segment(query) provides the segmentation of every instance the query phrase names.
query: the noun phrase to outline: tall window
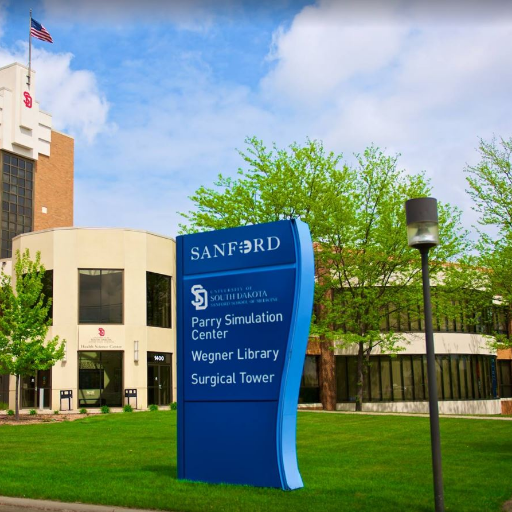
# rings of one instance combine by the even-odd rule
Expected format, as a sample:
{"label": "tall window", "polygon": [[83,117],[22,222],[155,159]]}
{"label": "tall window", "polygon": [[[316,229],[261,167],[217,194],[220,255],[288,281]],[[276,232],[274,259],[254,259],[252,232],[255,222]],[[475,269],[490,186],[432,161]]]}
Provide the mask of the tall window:
{"label": "tall window", "polygon": [[33,185],[34,181],[33,162],[29,160],[3,152],[2,155],[3,166],[2,185],[2,213],[1,217],[2,225],[1,248],[1,258],[9,258],[12,256],[12,239],[17,235],[31,231],[33,224]]}
{"label": "tall window", "polygon": [[79,269],[79,323],[106,324],[123,324],[123,270],[89,269]]}
{"label": "tall window", "polygon": [[[426,355],[401,355],[393,357],[384,355],[370,357],[370,364],[363,391],[364,400],[369,402],[390,401],[417,401],[428,400]],[[436,374],[439,400],[490,399],[495,398],[495,381],[493,375],[495,356],[468,355],[436,355]],[[336,356],[337,388],[337,402],[355,402],[357,389],[357,356]],[[501,388],[507,392],[507,373],[501,371]]]}
{"label": "tall window", "polygon": [[498,370],[499,380],[500,398],[507,398],[512,397],[512,360],[498,360]]}
{"label": "tall window", "polygon": [[53,321],[53,270],[46,270],[44,277],[42,281],[43,285],[42,292],[44,296],[45,305],[50,298],[52,303],[49,309],[47,318]]}
{"label": "tall window", "polygon": [[319,379],[318,368],[318,356],[311,356],[307,355],[305,358],[303,373],[300,384],[299,403],[319,403],[320,401]]}
{"label": "tall window", "polygon": [[147,325],[155,327],[171,328],[171,276],[148,272],[146,273],[147,283]]}
{"label": "tall window", "polygon": [[0,403],[7,404],[8,404],[9,400],[9,375],[5,374],[4,375],[0,374]]}

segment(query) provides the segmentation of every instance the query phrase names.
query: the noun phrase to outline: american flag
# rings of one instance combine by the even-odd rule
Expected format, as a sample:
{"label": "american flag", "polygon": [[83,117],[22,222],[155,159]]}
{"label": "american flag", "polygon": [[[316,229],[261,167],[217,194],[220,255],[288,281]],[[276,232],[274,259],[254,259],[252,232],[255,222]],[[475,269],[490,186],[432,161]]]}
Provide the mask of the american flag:
{"label": "american flag", "polygon": [[31,17],[31,28],[30,32],[31,36],[44,41],[51,43],[53,43],[53,40],[49,32],[38,22]]}

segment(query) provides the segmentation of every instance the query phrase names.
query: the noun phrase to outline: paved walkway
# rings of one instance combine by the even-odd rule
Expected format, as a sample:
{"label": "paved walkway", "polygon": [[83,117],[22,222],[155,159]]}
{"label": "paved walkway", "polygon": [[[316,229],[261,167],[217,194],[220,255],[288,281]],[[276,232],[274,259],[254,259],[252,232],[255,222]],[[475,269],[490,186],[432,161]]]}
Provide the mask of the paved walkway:
{"label": "paved walkway", "polygon": [[[305,409],[299,408],[299,412],[321,413],[328,414],[349,414],[385,416],[387,415],[396,416],[423,417],[429,417],[429,414],[425,413],[414,413],[392,412],[366,412],[344,411],[326,411],[319,409]],[[484,420],[512,421],[512,416],[502,416],[480,415],[457,415],[439,414],[440,419],[447,418],[463,419]]]}
{"label": "paved walkway", "polygon": [[106,506],[75,503],[67,503],[43,500],[36,500],[21,498],[16,498],[0,496],[0,512],[39,512],[43,511],[50,512],[155,512],[144,509],[135,509],[112,506]]}

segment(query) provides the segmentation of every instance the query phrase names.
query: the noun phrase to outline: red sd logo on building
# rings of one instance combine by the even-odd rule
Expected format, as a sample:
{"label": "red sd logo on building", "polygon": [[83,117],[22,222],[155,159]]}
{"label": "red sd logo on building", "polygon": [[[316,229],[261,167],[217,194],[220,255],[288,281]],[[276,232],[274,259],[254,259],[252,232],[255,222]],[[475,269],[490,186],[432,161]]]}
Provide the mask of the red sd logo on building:
{"label": "red sd logo on building", "polygon": [[33,101],[31,96],[28,92],[24,92],[23,95],[25,98],[24,103],[27,108],[32,108]]}
{"label": "red sd logo on building", "polygon": [[99,328],[98,331],[99,332],[99,336],[104,336],[105,334],[105,330],[103,328]]}

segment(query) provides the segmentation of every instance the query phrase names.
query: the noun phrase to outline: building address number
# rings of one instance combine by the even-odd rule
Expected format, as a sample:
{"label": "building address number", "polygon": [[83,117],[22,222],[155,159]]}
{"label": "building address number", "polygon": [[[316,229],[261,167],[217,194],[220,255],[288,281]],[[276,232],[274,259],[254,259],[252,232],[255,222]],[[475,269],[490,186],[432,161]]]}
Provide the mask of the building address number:
{"label": "building address number", "polygon": [[167,364],[171,364],[171,354],[169,353],[164,353],[148,352],[147,355],[147,362],[155,364],[156,363]]}

